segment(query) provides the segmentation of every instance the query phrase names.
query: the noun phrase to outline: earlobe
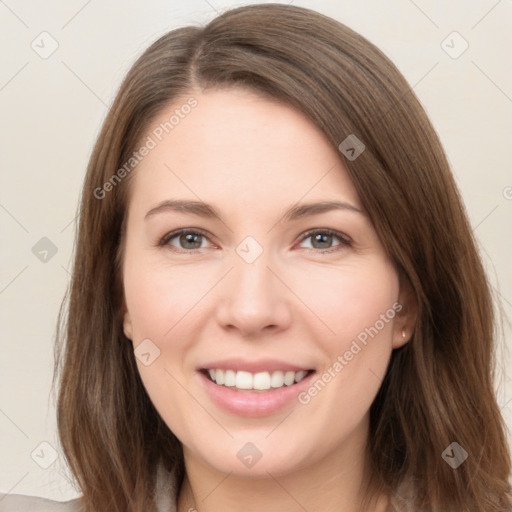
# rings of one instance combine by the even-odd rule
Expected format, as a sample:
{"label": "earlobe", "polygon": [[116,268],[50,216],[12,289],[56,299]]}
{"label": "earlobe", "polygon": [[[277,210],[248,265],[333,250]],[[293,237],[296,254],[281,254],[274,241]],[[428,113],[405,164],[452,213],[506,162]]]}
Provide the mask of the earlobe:
{"label": "earlobe", "polygon": [[411,339],[415,326],[417,317],[417,301],[411,285],[410,284],[407,279],[401,279],[399,298],[398,301],[402,307],[396,317],[395,321],[393,337],[393,349],[402,347],[404,345]]}
{"label": "earlobe", "polygon": [[412,328],[409,332],[406,324],[400,327],[402,321],[398,320],[395,326],[395,331],[393,341],[393,349],[398,348],[404,345],[409,341],[412,334]]}
{"label": "earlobe", "polygon": [[125,304],[123,304],[122,317],[123,315],[123,331],[126,337],[130,340],[132,340],[133,336],[133,332],[131,318],[127,308]]}

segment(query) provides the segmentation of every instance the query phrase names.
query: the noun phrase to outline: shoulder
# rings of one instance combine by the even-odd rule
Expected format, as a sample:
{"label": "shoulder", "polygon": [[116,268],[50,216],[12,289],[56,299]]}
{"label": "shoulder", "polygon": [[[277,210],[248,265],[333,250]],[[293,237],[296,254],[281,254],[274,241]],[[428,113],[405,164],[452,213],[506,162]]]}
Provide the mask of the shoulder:
{"label": "shoulder", "polygon": [[81,512],[81,499],[79,498],[64,502],[55,501],[39,497],[16,494],[4,494],[0,493],[0,512]]}
{"label": "shoulder", "polygon": [[[6,494],[0,492],[0,512],[84,512],[83,496],[66,502],[55,501],[44,498],[33,496],[17,494]],[[176,512],[179,482],[177,480],[177,467],[168,472],[161,463],[157,469],[156,496],[156,510],[159,512]]]}

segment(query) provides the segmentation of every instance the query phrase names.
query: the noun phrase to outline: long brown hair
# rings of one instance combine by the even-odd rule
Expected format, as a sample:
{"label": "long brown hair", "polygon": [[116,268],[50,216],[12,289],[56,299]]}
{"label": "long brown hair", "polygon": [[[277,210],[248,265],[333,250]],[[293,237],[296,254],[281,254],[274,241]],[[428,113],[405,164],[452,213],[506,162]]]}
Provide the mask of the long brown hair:
{"label": "long brown hair", "polygon": [[[184,469],[180,443],[155,410],[140,380],[131,344],[123,334],[120,311],[123,291],[119,266],[130,179],[112,180],[120,168],[128,161],[157,113],[177,99],[199,90],[240,86],[298,109],[317,125],[336,149],[351,134],[364,143],[365,149],[356,160],[339,153],[378,234],[398,269],[411,286],[419,309],[412,339],[393,353],[386,377],[371,408],[366,489],[369,498],[383,492],[399,498],[406,482],[412,492],[406,499],[412,510],[497,512],[507,510],[503,497],[509,492],[510,459],[502,420],[493,389],[494,320],[490,291],[461,200],[438,137],[410,86],[386,56],[368,41],[339,22],[308,9],[277,4],[250,5],[225,12],[206,26],[175,29],[154,42],[135,63],[123,82],[104,123],[91,156],[82,193],[73,272],[67,301],[63,304],[57,338],[54,384],[60,376],[57,410],[59,435],[67,461],[80,486],[87,511],[140,512],[151,509],[158,464],[177,471],[179,485]],[[469,454],[467,460],[454,470],[441,455],[455,441]]]}

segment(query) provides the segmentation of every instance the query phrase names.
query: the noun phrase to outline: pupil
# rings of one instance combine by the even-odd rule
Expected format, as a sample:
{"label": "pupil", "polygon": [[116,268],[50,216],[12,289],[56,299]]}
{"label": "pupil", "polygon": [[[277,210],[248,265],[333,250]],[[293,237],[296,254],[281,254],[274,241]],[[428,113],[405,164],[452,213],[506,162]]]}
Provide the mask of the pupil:
{"label": "pupil", "polygon": [[[196,240],[194,245],[194,238],[198,238],[202,235],[192,234],[181,235],[181,241],[186,248],[191,248],[195,249],[196,248],[200,248],[201,244],[201,242]],[[192,246],[187,246],[187,242],[188,243],[192,243]]]}
{"label": "pupil", "polygon": [[[327,239],[327,244],[328,246],[332,238],[332,235],[324,234],[318,233],[320,234],[317,234],[313,237],[315,242],[319,242],[322,243],[322,238],[325,239]],[[326,248],[324,247],[319,247],[322,248]],[[314,243],[313,246],[315,246]]]}

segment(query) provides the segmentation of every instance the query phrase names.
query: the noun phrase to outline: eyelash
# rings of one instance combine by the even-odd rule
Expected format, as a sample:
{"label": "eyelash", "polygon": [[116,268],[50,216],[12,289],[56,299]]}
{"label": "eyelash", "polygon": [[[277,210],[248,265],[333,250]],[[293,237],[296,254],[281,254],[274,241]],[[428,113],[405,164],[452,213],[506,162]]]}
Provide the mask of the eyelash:
{"label": "eyelash", "polygon": [[[352,241],[345,235],[339,232],[329,229],[313,229],[315,230],[310,230],[303,234],[300,243],[317,234],[324,234],[335,237],[340,242],[339,245],[326,249],[305,248],[306,250],[322,254],[330,253],[338,251],[345,247],[352,247]],[[167,246],[172,249],[169,250],[180,253],[191,253],[193,254],[199,252],[202,248],[194,249],[180,249],[170,245],[169,242],[175,238],[183,234],[189,234],[200,235],[207,239],[208,239],[208,235],[201,230],[197,229],[183,228],[167,234],[158,242],[157,246]]]}

